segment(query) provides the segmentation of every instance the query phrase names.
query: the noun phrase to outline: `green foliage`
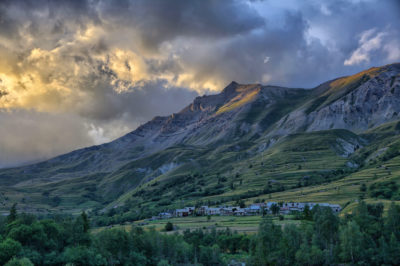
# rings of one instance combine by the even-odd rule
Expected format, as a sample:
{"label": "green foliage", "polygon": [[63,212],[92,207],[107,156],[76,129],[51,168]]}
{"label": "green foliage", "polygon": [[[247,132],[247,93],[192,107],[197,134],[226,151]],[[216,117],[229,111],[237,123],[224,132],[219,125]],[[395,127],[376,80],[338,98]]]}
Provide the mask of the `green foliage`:
{"label": "green foliage", "polygon": [[62,200],[59,196],[56,196],[52,198],[51,197],[50,204],[52,207],[56,207],[59,206]]}
{"label": "green foliage", "polygon": [[5,240],[0,243],[0,264],[3,265],[7,263],[13,257],[18,255],[22,248],[21,244],[18,242],[10,238],[6,238]]}
{"label": "green foliage", "polygon": [[279,265],[282,260],[280,246],[276,244],[279,243],[282,238],[282,231],[280,227],[274,224],[270,218],[264,218],[261,223],[259,229],[252,252],[253,256],[253,261],[255,265]]}
{"label": "green foliage", "polygon": [[17,203],[14,203],[11,208],[10,211],[9,216],[8,214],[7,220],[8,224],[12,223],[13,222],[17,219],[17,208],[16,210]]}
{"label": "green foliage", "polygon": [[107,265],[106,260],[99,254],[93,249],[83,246],[70,246],[72,247],[67,247],[61,256],[61,261],[72,264],[73,265],[81,266],[90,265]]}
{"label": "green foliage", "polygon": [[279,213],[280,209],[279,205],[275,204],[272,204],[271,209],[270,207],[272,214],[277,215]]}
{"label": "green foliage", "polygon": [[251,245],[251,265],[335,265],[339,264],[364,265],[397,265],[400,261],[399,255],[400,247],[400,239],[398,235],[400,228],[400,207],[393,203],[390,207],[387,217],[383,217],[383,204],[368,205],[361,201],[353,215],[348,215],[341,219],[334,215],[330,208],[314,207],[312,211],[313,215],[313,222],[304,222],[299,227],[293,226],[285,226],[282,230],[281,226],[274,225],[270,219],[265,219],[261,222],[259,230]]}
{"label": "green foliage", "polygon": [[85,212],[83,211],[81,215],[83,230],[84,233],[87,233],[89,231],[90,227],[89,221],[87,216]]}
{"label": "green foliage", "polygon": [[34,266],[34,264],[27,258],[23,258],[19,259],[14,257],[14,258],[9,261],[4,265],[7,266]]}
{"label": "green foliage", "polygon": [[173,224],[171,222],[167,222],[165,226],[165,231],[171,231],[175,228],[173,228]]}
{"label": "green foliage", "polygon": [[399,145],[395,145],[395,146],[389,148],[385,153],[382,158],[383,161],[387,161],[395,157],[400,155]]}
{"label": "green foliage", "polygon": [[303,215],[302,216],[304,217],[301,217],[305,220],[311,221],[313,219],[311,210],[310,209],[309,205],[306,205],[303,211]]}
{"label": "green foliage", "polygon": [[157,264],[157,266],[170,266],[170,265],[167,260],[161,259],[163,260],[160,260]]}
{"label": "green foliage", "polygon": [[[303,220],[300,225],[288,224],[282,226],[275,223],[270,215],[266,215],[261,221],[258,233],[254,235],[239,234],[230,230],[186,230],[181,234],[164,234],[151,229],[146,231],[139,227],[133,227],[130,232],[119,229],[106,229],[91,235],[85,230],[85,221],[90,222],[82,214],[73,219],[68,218],[56,220],[38,220],[31,215],[19,214],[16,220],[6,226],[0,226],[0,265],[7,265],[138,265],[192,265],[198,263],[205,265],[226,265],[226,257],[239,256],[250,265],[336,265],[340,264],[365,265],[398,265],[400,261],[400,206],[391,203],[386,216],[383,215],[383,204],[369,205],[361,201],[352,214],[341,218],[335,215],[330,208],[316,206],[311,210],[305,210],[300,216]],[[0,223],[8,223],[4,218]]]}
{"label": "green foliage", "polygon": [[369,188],[369,193],[371,197],[378,198],[391,199],[400,195],[398,193],[399,187],[396,182],[392,181],[385,181],[383,182],[379,182],[371,184]]}
{"label": "green foliage", "polygon": [[358,225],[355,221],[350,221],[345,225],[341,227],[340,234],[340,258],[345,261],[349,261],[353,264],[357,263],[362,258],[363,254],[363,245],[362,240],[363,236]]}
{"label": "green foliage", "polygon": [[400,240],[400,206],[396,205],[393,201],[389,208],[386,221],[385,222],[386,235],[393,234],[396,238]]}

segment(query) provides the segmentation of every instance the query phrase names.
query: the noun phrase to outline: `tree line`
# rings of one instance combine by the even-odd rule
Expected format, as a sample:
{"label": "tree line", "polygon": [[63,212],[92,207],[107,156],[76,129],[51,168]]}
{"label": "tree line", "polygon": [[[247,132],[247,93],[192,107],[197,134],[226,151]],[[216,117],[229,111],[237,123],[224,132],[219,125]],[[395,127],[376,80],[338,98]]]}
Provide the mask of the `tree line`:
{"label": "tree line", "polygon": [[289,222],[281,226],[274,223],[270,214],[262,218],[258,233],[253,235],[239,234],[230,230],[201,230],[187,230],[180,234],[172,232],[166,233],[134,226],[129,230],[114,228],[91,231],[89,218],[84,212],[76,217],[55,217],[51,219],[39,219],[31,214],[17,213],[15,205],[10,211],[10,215],[0,219],[0,265],[108,265],[227,265],[233,257],[250,265],[336,265],[341,264],[364,265],[400,265],[400,207],[392,203],[385,214],[382,204],[367,204],[361,201],[352,213],[339,217],[333,213],[331,209],[317,206],[311,210],[307,208],[302,215],[298,215],[302,220],[296,225]]}

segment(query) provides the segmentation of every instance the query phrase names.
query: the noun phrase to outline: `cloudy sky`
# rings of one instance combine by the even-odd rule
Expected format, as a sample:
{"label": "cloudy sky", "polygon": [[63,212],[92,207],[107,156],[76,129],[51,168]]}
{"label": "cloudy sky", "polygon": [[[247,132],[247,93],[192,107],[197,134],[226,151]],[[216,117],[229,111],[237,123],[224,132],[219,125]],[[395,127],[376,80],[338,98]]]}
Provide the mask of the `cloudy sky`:
{"label": "cloudy sky", "polygon": [[367,68],[400,61],[400,1],[347,0],[329,1],[231,0],[117,0],[57,1],[39,0],[13,1],[1,0],[0,8],[0,167],[36,161],[79,148],[109,141],[129,132],[156,115],[166,115],[180,110],[199,94],[216,93],[232,80],[242,83],[258,83],[311,88],[326,80],[354,73]]}

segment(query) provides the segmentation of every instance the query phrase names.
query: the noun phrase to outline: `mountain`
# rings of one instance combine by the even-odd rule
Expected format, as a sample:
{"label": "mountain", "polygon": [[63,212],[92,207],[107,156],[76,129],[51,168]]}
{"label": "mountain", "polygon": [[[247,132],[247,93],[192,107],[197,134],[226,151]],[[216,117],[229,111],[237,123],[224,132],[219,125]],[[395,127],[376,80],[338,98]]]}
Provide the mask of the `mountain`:
{"label": "mountain", "polygon": [[[115,206],[123,206],[119,212],[129,217],[150,215],[162,209],[172,208],[187,203],[209,202],[215,204],[243,199],[249,201],[260,199],[337,202],[343,204],[350,204],[360,196],[374,199],[373,188],[364,192],[358,188],[363,184],[378,187],[382,183],[393,181],[396,185],[400,178],[399,136],[400,126],[400,63],[379,67],[375,67],[351,76],[339,78],[322,84],[313,89],[287,88],[257,84],[241,85],[233,81],[218,94],[198,97],[188,106],[177,113],[168,116],[155,118],[128,134],[112,142],[82,149],[39,163],[27,166],[0,170],[0,201],[5,211],[14,202],[18,202],[21,209],[31,212],[43,212],[60,211],[75,212],[85,209],[103,211]],[[397,200],[397,188],[382,198]]]}

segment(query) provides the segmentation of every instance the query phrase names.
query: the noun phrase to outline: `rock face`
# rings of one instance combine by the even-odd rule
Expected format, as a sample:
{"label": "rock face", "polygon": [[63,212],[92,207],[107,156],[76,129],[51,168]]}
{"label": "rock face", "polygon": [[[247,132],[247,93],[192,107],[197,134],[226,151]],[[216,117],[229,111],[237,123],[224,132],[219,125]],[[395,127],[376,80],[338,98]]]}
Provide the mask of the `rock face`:
{"label": "rock face", "polygon": [[[327,82],[311,90],[286,88],[256,84],[242,85],[232,81],[220,94],[198,97],[180,112],[164,117],[156,117],[132,132],[112,142],[75,151],[38,164],[0,172],[0,184],[13,184],[34,178],[65,179],[96,173],[109,173],[128,163],[176,145],[211,146],[217,147],[220,143],[228,143],[242,139],[245,140],[263,137],[270,144],[289,134],[334,129],[346,129],[356,132],[362,132],[368,129],[400,118],[400,63],[377,68],[373,68],[357,74]],[[7,179],[9,171],[20,173],[18,181]],[[166,166],[176,165],[171,162],[166,162]],[[165,166],[161,172],[169,168]]]}
{"label": "rock face", "polygon": [[394,64],[378,68],[374,68],[349,77],[342,78],[322,85],[313,91],[319,91],[320,87],[328,88],[313,97],[315,98],[300,108],[290,113],[288,117],[281,119],[277,124],[276,134],[288,134],[301,131],[305,131],[309,132],[322,130],[335,129],[347,129],[356,132],[361,132],[387,122],[400,119],[400,64]]}

